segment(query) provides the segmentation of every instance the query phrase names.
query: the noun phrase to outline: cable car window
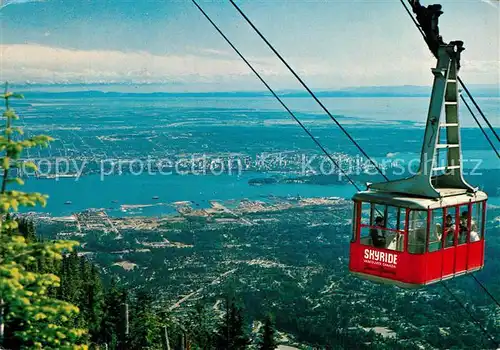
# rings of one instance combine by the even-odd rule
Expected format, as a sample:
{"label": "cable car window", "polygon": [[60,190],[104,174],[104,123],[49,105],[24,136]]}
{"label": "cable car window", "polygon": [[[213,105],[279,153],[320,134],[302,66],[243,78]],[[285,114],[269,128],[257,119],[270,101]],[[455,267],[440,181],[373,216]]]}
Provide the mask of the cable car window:
{"label": "cable car window", "polygon": [[361,224],[370,226],[371,224],[371,207],[370,203],[363,202],[362,204],[361,202],[361,209],[362,211],[361,216],[362,214],[361,220]]}
{"label": "cable car window", "polygon": [[354,202],[353,216],[352,223],[352,235],[351,242],[355,242],[356,240],[357,226],[359,213],[358,212],[358,202]]}
{"label": "cable car window", "polygon": [[[402,251],[404,250],[404,233],[398,231],[404,231],[404,226],[405,210],[400,208],[391,206],[387,206],[386,212],[385,225],[387,229],[385,232],[386,248],[391,250]],[[404,219],[401,221],[401,217]]]}
{"label": "cable car window", "polygon": [[456,223],[456,208],[454,207],[449,207],[451,208],[447,208],[444,226],[444,230],[445,236],[444,240],[445,244],[445,248],[451,247],[454,246],[455,239]]}
{"label": "cable car window", "polygon": [[408,234],[408,252],[415,254],[421,254],[425,252],[426,243],[427,221],[427,211],[422,211],[412,210],[410,213],[409,225]]}
{"label": "cable car window", "polygon": [[361,205],[361,218],[360,239],[360,243],[364,245],[372,245],[371,239],[370,236],[370,231],[369,227],[371,226],[372,218],[373,206],[369,203],[363,202]]}
{"label": "cable car window", "polygon": [[[481,230],[480,233],[481,237],[479,238],[484,239],[484,235],[485,231],[487,210],[487,202],[485,201],[481,203],[482,215],[480,216],[481,220],[481,225],[479,226]],[[479,224],[479,221],[478,222]]]}
{"label": "cable car window", "polygon": [[479,202],[477,203],[473,203],[472,206],[471,220],[470,231],[470,242],[476,242],[482,239],[482,212],[483,202]]}
{"label": "cable car window", "polygon": [[404,233],[391,230],[392,231],[386,230],[385,233],[386,245],[386,249],[398,251],[403,252],[404,250]]}
{"label": "cable car window", "polygon": [[403,231],[405,231],[406,227],[405,228],[406,220],[406,209],[404,208],[399,208],[398,217],[398,230]]}
{"label": "cable car window", "polygon": [[399,226],[398,216],[399,212],[399,208],[391,206],[388,206],[386,210],[386,227],[390,229],[397,230],[399,230],[398,226]]}
{"label": "cable car window", "polygon": [[372,211],[371,222],[371,226],[378,226],[376,220],[377,222],[377,218],[381,218],[384,219],[384,228],[386,224],[385,218],[387,217],[387,206],[379,204],[376,204],[372,203]]}
{"label": "cable car window", "polygon": [[361,214],[360,237],[360,243],[364,245],[404,252],[404,223],[406,215],[405,209],[372,203],[361,203],[362,212]]}
{"label": "cable car window", "polygon": [[372,223],[369,232],[371,238],[371,242],[374,247],[379,248],[387,248],[388,244],[392,238],[392,236],[388,235],[386,218],[387,216],[387,206],[378,204],[372,204],[372,216],[371,221]]}
{"label": "cable car window", "polygon": [[480,210],[479,208],[480,213],[478,216],[477,224],[478,228],[478,233],[480,237],[478,238],[483,239],[484,237],[485,226],[486,210],[486,203],[485,201],[483,202],[478,203],[480,206]]}
{"label": "cable car window", "polygon": [[428,251],[433,252],[437,251],[441,249],[441,245],[444,223],[444,209],[437,209],[432,211],[432,215],[431,220],[429,236],[429,246]]}
{"label": "cable car window", "polygon": [[470,230],[470,215],[468,205],[462,205],[459,209],[460,216],[459,220],[458,245],[461,245],[467,243],[467,237],[469,236]]}
{"label": "cable car window", "polygon": [[362,225],[360,229],[360,243],[364,245],[372,246],[372,240],[370,236],[370,228],[371,227]]}
{"label": "cable car window", "polygon": [[360,231],[360,243],[364,245],[369,245],[378,248],[386,248],[386,242],[385,217],[387,208],[383,205],[372,203],[362,203],[362,221]]}

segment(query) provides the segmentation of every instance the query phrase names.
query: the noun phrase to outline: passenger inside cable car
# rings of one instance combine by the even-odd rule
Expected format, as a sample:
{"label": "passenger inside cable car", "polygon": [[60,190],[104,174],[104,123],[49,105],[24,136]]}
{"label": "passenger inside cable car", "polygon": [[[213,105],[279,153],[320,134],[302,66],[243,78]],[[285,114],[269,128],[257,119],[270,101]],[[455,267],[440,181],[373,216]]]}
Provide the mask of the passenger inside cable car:
{"label": "passenger inside cable car", "polygon": [[452,214],[448,214],[446,217],[445,230],[445,237],[446,235],[445,242],[446,242],[445,247],[450,247],[454,245],[455,225]]}
{"label": "passenger inside cable car", "polygon": [[382,248],[392,250],[398,250],[402,251],[402,244],[401,227],[405,225],[398,216],[401,215],[400,209],[392,206],[376,205],[369,207],[369,203],[363,203],[364,211],[363,230],[361,234],[363,243],[377,248]]}
{"label": "passenger inside cable car", "polygon": [[376,228],[370,228],[370,236],[372,240],[372,243],[375,247],[380,248],[385,248],[386,246],[385,235],[384,228],[385,230],[385,225],[384,218],[380,216],[378,216],[375,220],[375,224]]}

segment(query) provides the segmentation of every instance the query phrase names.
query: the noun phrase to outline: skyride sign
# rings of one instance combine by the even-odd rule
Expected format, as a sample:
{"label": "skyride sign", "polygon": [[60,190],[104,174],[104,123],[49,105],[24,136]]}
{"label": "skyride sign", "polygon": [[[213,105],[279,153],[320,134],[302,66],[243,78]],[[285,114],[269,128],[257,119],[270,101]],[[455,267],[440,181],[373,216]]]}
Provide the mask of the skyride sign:
{"label": "skyride sign", "polygon": [[364,251],[364,263],[381,266],[386,268],[395,269],[397,266],[397,258],[398,258],[397,254],[384,252],[367,248]]}

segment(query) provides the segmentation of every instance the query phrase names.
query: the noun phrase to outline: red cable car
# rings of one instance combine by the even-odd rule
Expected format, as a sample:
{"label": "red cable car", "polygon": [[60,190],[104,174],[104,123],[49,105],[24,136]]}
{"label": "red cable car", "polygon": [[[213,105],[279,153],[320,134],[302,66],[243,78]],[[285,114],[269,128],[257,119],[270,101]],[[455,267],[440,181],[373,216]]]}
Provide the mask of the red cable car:
{"label": "red cable car", "polygon": [[[368,189],[353,196],[354,205],[353,236],[351,241],[349,270],[355,275],[369,280],[397,285],[406,288],[416,288],[479,270],[484,266],[484,229],[487,195],[466,183],[463,177],[459,126],[457,73],[462,45],[461,41],[439,46],[437,67],[433,70],[434,80],[422,150],[419,171],[411,178],[368,185]],[[441,121],[441,115],[444,108],[445,119]]]}

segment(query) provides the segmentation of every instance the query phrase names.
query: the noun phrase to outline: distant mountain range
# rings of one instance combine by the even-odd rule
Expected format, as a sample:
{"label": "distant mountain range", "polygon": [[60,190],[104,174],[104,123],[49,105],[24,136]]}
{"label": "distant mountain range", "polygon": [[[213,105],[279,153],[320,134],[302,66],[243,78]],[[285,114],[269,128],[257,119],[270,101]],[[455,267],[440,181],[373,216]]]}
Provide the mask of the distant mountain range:
{"label": "distant mountain range", "polygon": [[[90,97],[94,98],[105,97],[194,97],[267,97],[273,96],[269,92],[263,91],[238,91],[216,92],[149,92],[145,93],[135,92],[108,92],[96,90],[66,91],[36,91],[30,88],[30,91],[22,91],[24,87],[19,87],[18,90],[31,98],[79,98]],[[380,86],[358,87],[347,88],[336,90],[320,90],[314,92],[319,97],[429,97],[432,89],[430,86],[416,86],[407,85],[403,86]],[[500,86],[494,85],[471,85],[467,87],[475,97],[500,97]],[[283,97],[310,97],[306,91],[290,90],[282,90],[277,93]],[[95,85],[91,88],[100,88]]]}

